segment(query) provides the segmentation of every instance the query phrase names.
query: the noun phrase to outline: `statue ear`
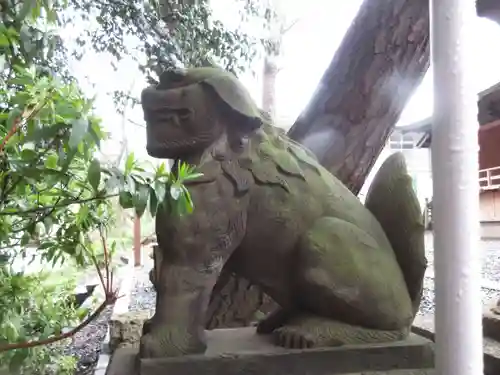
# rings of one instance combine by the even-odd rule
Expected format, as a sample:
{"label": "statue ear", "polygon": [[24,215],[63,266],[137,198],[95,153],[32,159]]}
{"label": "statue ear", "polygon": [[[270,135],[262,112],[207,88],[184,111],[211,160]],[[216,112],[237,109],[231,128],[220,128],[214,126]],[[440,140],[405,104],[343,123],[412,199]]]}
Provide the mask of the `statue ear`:
{"label": "statue ear", "polygon": [[162,90],[166,90],[183,86],[185,85],[186,74],[184,70],[180,69],[166,69],[159,77],[159,81],[155,88]]}
{"label": "statue ear", "polygon": [[194,68],[171,70],[164,72],[160,77],[160,83],[156,89],[167,89],[196,84],[200,84],[209,89],[210,95],[215,96],[224,103],[229,112],[233,112],[233,116],[237,117],[236,124],[241,124],[244,131],[251,131],[261,126],[267,120],[255,103],[247,90],[237,77],[231,73],[222,69],[214,67],[201,67]]}
{"label": "statue ear", "polygon": [[264,121],[261,112],[246,89],[235,76],[227,72],[222,72],[225,74],[215,75],[203,81],[203,84],[207,85],[216,93],[218,97],[232,112],[239,117],[240,121],[237,122],[247,130],[253,130],[261,126]]}

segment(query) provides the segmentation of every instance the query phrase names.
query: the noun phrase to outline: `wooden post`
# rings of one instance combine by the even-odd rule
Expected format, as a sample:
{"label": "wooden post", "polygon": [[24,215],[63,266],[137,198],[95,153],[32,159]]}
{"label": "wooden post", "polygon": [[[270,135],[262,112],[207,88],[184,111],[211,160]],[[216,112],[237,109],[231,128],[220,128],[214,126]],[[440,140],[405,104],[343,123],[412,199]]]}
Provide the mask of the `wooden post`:
{"label": "wooden post", "polygon": [[141,219],[137,216],[135,216],[134,221],[134,266],[137,267],[142,265],[141,237]]}

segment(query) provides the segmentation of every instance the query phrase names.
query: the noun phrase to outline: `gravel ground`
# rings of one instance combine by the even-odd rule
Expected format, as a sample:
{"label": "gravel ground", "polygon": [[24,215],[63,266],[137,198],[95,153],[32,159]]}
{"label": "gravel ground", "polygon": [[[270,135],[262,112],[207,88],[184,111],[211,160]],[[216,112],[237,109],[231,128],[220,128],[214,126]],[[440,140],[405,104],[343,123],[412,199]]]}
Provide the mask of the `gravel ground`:
{"label": "gravel ground", "polygon": [[139,269],[137,267],[134,274],[134,287],[131,292],[129,307],[129,311],[133,311],[154,310],[156,301],[156,294],[151,283],[149,279],[149,272],[152,267],[152,263],[146,264]]}
{"label": "gravel ground", "polygon": [[[480,251],[482,251],[482,276],[488,283],[488,287],[483,287],[482,292],[483,301],[493,298],[500,298],[500,241],[482,241]],[[145,310],[153,310],[155,306],[155,294],[148,277],[148,273],[153,264],[148,264],[143,267],[142,272],[136,272],[135,281],[135,286],[131,295],[131,302],[128,308],[132,311]],[[428,271],[424,283],[424,291],[419,314],[430,313],[434,311],[434,292],[433,263],[434,258],[433,253],[433,242],[432,234],[426,234],[426,244],[428,264]],[[498,283],[498,290],[490,288],[492,283]]]}
{"label": "gravel ground", "polygon": [[[500,283],[500,240],[485,240],[480,243],[478,250],[482,252],[481,261],[482,259],[482,273],[483,279],[498,283]],[[428,264],[428,269],[432,269],[434,261],[432,238],[432,234],[426,234],[426,244]]]}
{"label": "gravel ground", "polygon": [[[482,275],[484,282],[488,284],[488,287],[483,286],[482,291],[482,300],[485,301],[492,299],[496,299],[500,298],[500,241],[492,241],[482,241],[478,250],[482,252],[481,261],[482,259]],[[426,254],[428,262],[428,267],[426,276],[424,280],[424,291],[419,314],[434,313],[434,263],[433,240],[432,236],[429,232],[426,236]],[[498,284],[496,289],[490,287],[493,284]]]}
{"label": "gravel ground", "polygon": [[94,369],[97,364],[101,350],[102,343],[106,336],[108,324],[112,311],[113,306],[108,306],[99,317],[99,318],[89,324],[72,337],[72,342],[64,349],[64,354],[68,355],[72,355],[78,358],[77,368],[74,375],[82,375],[93,374]]}
{"label": "gravel ground", "polygon": [[[104,310],[97,319],[91,322],[69,339],[65,340],[64,344],[63,355],[73,356],[77,358],[77,366],[75,371],[75,375],[92,375],[99,359],[101,353],[102,345],[107,333],[108,323],[112,313],[113,304]],[[84,306],[88,307],[92,313],[104,299],[103,290],[96,289],[92,296],[84,302]],[[100,283],[93,269],[83,275],[79,281],[79,285],[91,285]],[[119,285],[122,280],[115,280],[115,285]]]}

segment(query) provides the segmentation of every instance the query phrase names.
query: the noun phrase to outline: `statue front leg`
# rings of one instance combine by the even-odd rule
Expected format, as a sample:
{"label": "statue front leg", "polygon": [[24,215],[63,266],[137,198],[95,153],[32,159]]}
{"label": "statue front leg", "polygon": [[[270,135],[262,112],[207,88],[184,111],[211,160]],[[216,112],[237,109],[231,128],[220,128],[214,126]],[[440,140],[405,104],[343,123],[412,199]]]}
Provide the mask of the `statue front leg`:
{"label": "statue front leg", "polygon": [[223,178],[212,183],[196,185],[190,189],[192,198],[196,208],[193,214],[183,217],[171,217],[162,212],[157,212],[156,227],[158,246],[155,250],[155,265],[151,277],[157,293],[155,314],[144,328],[140,346],[140,357],[146,358],[170,357],[204,352],[206,348],[205,333],[206,314],[211,292],[225,263],[234,250],[239,246],[245,234],[246,228],[246,208],[248,200],[245,196],[235,199],[230,193],[235,189],[230,182]]}
{"label": "statue front leg", "polygon": [[141,339],[140,356],[144,358],[167,357],[198,353],[203,353],[206,348],[204,325],[206,311],[211,291],[221,270],[200,264],[196,265],[170,264],[163,262],[159,274],[159,278],[156,282],[157,292],[157,301],[155,314],[149,323],[148,328]]}

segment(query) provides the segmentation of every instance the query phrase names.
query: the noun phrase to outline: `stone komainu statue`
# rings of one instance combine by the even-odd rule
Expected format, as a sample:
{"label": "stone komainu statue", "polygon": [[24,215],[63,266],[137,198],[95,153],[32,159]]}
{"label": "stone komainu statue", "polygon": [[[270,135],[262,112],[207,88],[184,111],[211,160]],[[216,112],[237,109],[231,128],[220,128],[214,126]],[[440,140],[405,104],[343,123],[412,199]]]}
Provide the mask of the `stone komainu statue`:
{"label": "stone komainu statue", "polygon": [[156,229],[158,243],[153,279],[157,292],[156,313],[145,326],[140,348],[141,357],[161,357],[203,352],[206,347],[204,333],[207,305],[213,288],[222,269],[239,274],[258,285],[281,306],[258,324],[257,333],[273,333],[277,345],[292,348],[298,348],[391,341],[406,338],[419,306],[426,263],[424,248],[424,230],[419,206],[402,154],[395,154],[388,158],[376,175],[364,205],[336,178],[320,165],[312,153],[288,138],[259,111],[246,90],[233,75],[215,67],[163,72],[158,86],[146,88],[142,94],[142,104],[147,125],[147,151],[152,157],[174,159],[196,165],[203,176],[186,184],[196,207],[193,214],[179,218],[162,211],[157,214]]}

